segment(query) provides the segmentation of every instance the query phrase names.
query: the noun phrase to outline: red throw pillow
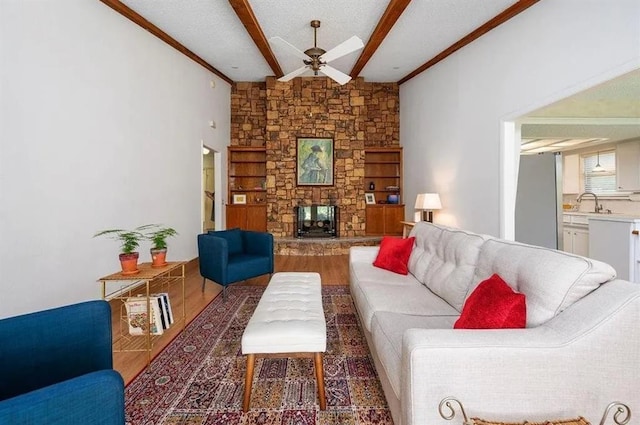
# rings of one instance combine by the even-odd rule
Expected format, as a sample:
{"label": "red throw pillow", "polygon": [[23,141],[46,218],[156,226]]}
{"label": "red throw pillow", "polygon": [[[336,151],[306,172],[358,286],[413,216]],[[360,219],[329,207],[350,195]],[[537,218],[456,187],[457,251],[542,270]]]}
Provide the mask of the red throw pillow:
{"label": "red throw pillow", "polygon": [[408,275],[408,268],[407,266],[415,240],[415,237],[404,238],[388,237],[383,237],[377,257],[373,264],[373,265],[399,274]]}
{"label": "red throw pillow", "polygon": [[490,329],[513,328],[524,328],[526,324],[526,310],[525,295],[512,290],[499,275],[493,274],[490,278],[480,283],[465,302],[461,315],[454,325],[454,329]]}

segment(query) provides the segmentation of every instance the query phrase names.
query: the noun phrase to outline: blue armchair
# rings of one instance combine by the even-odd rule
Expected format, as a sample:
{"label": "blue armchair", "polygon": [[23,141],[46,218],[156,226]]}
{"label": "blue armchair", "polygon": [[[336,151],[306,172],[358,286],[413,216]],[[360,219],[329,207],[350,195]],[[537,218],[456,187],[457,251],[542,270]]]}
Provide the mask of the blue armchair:
{"label": "blue armchair", "polygon": [[104,300],[86,302],[0,320],[0,424],[101,424],[125,424],[124,395],[124,382],[119,373],[112,368],[112,334],[110,305]]}
{"label": "blue armchair", "polygon": [[199,267],[200,273],[203,278],[202,288],[204,292],[206,278],[223,286],[223,298],[226,297],[226,287],[233,283],[266,274],[272,274],[274,270],[273,235],[269,233],[243,230],[239,229],[220,231],[211,231],[205,234],[198,235]]}

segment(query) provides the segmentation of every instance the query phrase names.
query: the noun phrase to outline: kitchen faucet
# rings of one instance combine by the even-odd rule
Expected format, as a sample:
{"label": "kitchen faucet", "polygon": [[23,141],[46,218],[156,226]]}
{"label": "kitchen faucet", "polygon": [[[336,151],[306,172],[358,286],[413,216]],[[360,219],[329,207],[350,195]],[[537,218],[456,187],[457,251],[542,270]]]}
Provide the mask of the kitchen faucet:
{"label": "kitchen faucet", "polygon": [[595,213],[599,213],[603,210],[603,206],[598,204],[598,198],[596,194],[592,192],[582,192],[577,198],[576,203],[580,203],[584,195],[592,195],[595,199],[595,204],[594,211]]}

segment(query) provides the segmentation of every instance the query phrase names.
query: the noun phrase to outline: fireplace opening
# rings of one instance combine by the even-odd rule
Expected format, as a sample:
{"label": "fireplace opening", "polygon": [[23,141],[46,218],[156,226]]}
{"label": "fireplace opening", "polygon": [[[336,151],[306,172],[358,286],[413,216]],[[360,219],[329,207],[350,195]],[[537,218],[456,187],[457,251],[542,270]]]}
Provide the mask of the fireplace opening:
{"label": "fireplace opening", "polygon": [[294,208],[294,212],[296,219],[296,225],[294,231],[294,237],[301,238],[334,238],[338,237],[338,227],[339,223],[338,212],[338,206],[332,205],[314,205],[305,206],[298,206]]}

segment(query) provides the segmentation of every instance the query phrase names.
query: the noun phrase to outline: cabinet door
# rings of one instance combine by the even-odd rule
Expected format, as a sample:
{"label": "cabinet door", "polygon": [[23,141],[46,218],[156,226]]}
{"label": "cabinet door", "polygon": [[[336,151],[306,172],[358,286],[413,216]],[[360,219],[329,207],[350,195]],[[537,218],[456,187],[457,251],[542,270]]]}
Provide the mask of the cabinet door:
{"label": "cabinet door", "polygon": [[616,148],[616,164],[617,182],[618,190],[630,191],[633,190],[640,190],[640,142],[619,143]]}
{"label": "cabinet door", "polygon": [[563,229],[563,251],[571,253],[573,252],[573,232],[569,229]]}
{"label": "cabinet door", "polygon": [[384,215],[384,234],[391,235],[403,235],[403,226],[400,222],[404,220],[404,205],[388,205],[384,207],[385,212]]}
{"label": "cabinet door", "polygon": [[579,255],[587,257],[589,256],[589,234],[588,230],[577,229],[573,231],[573,253]]}
{"label": "cabinet door", "polygon": [[240,228],[245,229],[247,221],[247,212],[246,205],[226,205],[226,228],[229,229],[236,228]]}
{"label": "cabinet door", "polygon": [[570,194],[577,194],[581,192],[580,187],[580,158],[578,154],[571,155],[563,156],[563,193]]}
{"label": "cabinet door", "polygon": [[365,224],[366,228],[366,235],[383,235],[385,222],[384,217],[384,205],[366,205],[366,220]]}
{"label": "cabinet door", "polygon": [[247,205],[246,225],[243,229],[257,231],[266,232],[267,228],[266,205]]}

